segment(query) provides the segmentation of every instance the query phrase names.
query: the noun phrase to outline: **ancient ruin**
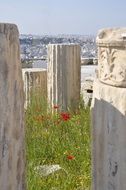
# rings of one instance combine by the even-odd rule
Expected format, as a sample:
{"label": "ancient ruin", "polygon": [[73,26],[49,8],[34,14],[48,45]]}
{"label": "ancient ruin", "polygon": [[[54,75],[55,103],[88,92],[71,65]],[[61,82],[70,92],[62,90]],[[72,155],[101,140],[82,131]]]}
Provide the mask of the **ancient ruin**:
{"label": "ancient ruin", "polygon": [[99,32],[97,37],[98,51],[98,77],[94,83],[94,90],[92,106],[92,126],[93,146],[92,150],[93,164],[93,190],[126,190],[126,182],[125,178],[126,168],[126,28],[118,28],[116,29],[105,29]]}
{"label": "ancient ruin", "polygon": [[12,24],[0,24],[0,190],[25,190],[25,177],[24,173],[25,169],[24,156],[24,101],[22,76],[21,69],[20,59],[19,36],[17,26]]}
{"label": "ancient ruin", "polygon": [[39,98],[41,97],[42,98],[47,98],[47,71],[46,69],[38,68],[24,68],[26,69],[22,69],[22,72],[24,84],[25,100],[25,108],[27,108],[30,103],[31,99],[33,94]]}
{"label": "ancient ruin", "polygon": [[48,99],[51,106],[52,107],[55,105],[59,105],[61,110],[67,110],[68,108],[77,109],[80,98],[80,47],[79,45],[71,44],[51,44],[49,45],[48,46],[48,68],[47,73],[48,93]]}
{"label": "ancient ruin", "polygon": [[81,83],[81,93],[84,103],[85,106],[90,106],[91,104],[93,93],[93,79],[92,81],[90,77],[89,79],[87,79]]}

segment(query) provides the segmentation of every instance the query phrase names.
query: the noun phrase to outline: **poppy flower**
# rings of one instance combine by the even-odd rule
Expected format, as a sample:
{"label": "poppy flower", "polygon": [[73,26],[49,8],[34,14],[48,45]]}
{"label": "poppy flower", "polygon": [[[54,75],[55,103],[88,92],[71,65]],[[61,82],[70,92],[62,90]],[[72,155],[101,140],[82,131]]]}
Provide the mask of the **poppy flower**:
{"label": "poppy flower", "polygon": [[72,155],[68,155],[67,158],[69,160],[73,160],[75,157]]}
{"label": "poppy flower", "polygon": [[60,107],[58,105],[54,105],[53,107],[54,109],[58,109]]}
{"label": "poppy flower", "polygon": [[60,115],[62,120],[66,121],[70,119],[70,114],[68,113],[62,112]]}

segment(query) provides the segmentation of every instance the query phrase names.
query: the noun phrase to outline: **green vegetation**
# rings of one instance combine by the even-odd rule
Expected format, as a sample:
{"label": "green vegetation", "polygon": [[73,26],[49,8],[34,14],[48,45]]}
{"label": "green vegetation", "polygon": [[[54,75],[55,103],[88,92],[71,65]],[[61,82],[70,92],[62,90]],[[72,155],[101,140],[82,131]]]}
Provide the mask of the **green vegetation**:
{"label": "green vegetation", "polygon": [[[31,106],[27,109],[26,114],[26,145],[27,167],[27,190],[89,190],[91,185],[91,164],[90,141],[90,112],[89,108],[80,108],[76,113],[68,112],[62,113],[57,110],[61,109],[57,106],[53,106],[54,113],[52,114],[48,111],[47,113],[47,106],[45,102],[40,100],[37,102],[32,100]],[[62,168],[61,169],[51,173],[49,175],[43,176],[40,171],[37,170],[36,167],[46,165],[58,165]]]}

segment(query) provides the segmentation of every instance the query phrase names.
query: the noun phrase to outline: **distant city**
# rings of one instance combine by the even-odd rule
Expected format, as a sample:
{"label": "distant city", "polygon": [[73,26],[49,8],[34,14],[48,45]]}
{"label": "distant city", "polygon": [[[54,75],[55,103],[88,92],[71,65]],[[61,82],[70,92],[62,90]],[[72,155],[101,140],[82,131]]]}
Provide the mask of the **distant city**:
{"label": "distant city", "polygon": [[[85,104],[86,106],[88,104],[92,97],[92,90],[93,82],[95,75],[95,71],[97,67],[97,52],[96,41],[95,43],[96,38],[95,36],[87,35],[51,35],[53,36],[47,35],[40,36],[36,35],[20,35],[21,58],[23,68],[43,68],[47,69],[48,64],[47,57],[47,48],[48,44],[68,44],[75,43],[80,45],[81,49],[81,89],[84,94],[84,98]],[[90,92],[91,93],[87,93],[87,87]]]}
{"label": "distant city", "polygon": [[64,44],[76,43],[80,45],[81,47],[81,58],[93,58],[97,57],[97,50],[95,40],[95,36],[87,35],[59,35],[53,36],[55,35],[49,36],[51,35],[44,35],[40,36],[36,35],[20,35],[20,39],[21,55],[21,59],[22,61],[27,60],[40,60],[47,59],[47,45],[51,43],[53,44],[66,43]]}

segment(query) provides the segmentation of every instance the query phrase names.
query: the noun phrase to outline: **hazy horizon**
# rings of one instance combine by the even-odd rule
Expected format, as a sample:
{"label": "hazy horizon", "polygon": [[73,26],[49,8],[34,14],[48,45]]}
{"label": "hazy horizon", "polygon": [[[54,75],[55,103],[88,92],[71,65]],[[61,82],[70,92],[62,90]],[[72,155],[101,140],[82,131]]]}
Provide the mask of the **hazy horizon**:
{"label": "hazy horizon", "polygon": [[28,35],[41,36],[70,36],[68,35],[73,36],[97,36],[94,34],[75,34],[73,33],[74,34],[70,33],[72,34],[64,33],[66,34],[62,33],[58,34],[59,33],[55,34],[41,34],[27,33],[20,33],[20,35]]}
{"label": "hazy horizon", "polygon": [[126,1],[124,0],[119,1],[109,0],[104,1],[98,0],[59,0],[61,1],[55,0],[52,1],[48,0],[39,0],[35,1],[31,0],[24,0],[20,1],[14,0],[1,0],[0,9],[0,22],[5,22],[14,23],[18,26],[20,34],[44,35],[56,35],[63,34],[70,35],[68,34],[77,35],[96,35],[99,29],[105,28],[118,27],[122,27],[126,26],[126,13],[125,9],[126,5]]}

